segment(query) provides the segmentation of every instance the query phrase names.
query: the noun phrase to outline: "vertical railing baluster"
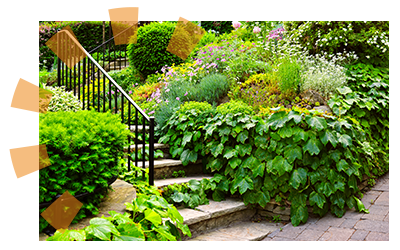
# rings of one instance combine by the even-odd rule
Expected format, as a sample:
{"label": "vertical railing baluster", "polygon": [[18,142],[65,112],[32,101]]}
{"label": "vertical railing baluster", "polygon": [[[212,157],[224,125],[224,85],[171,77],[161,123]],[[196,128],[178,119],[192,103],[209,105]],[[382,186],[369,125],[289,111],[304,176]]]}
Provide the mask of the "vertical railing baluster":
{"label": "vertical railing baluster", "polygon": [[[129,135],[128,138],[128,172],[131,171],[131,156],[130,158],[131,150],[131,135]],[[132,103],[128,102],[128,128],[131,132],[131,104]]]}
{"label": "vertical railing baluster", "polygon": [[82,90],[82,96],[83,110],[85,110],[85,93],[86,77],[86,56],[83,60],[83,81],[82,85],[83,83]]}
{"label": "vertical railing baluster", "polygon": [[[142,165],[145,170],[145,153],[146,155],[145,146],[145,142],[146,144],[145,137],[145,120],[146,120],[144,116],[143,115],[142,128],[142,159],[143,165]],[[144,179],[145,178],[145,174],[143,174]]]}
{"label": "vertical railing baluster", "polygon": [[88,71],[87,76],[87,110],[90,110],[90,83],[91,79],[90,78],[90,73],[91,69],[90,60],[88,60],[87,71]]}
{"label": "vertical railing baluster", "polygon": [[114,86],[115,92],[114,93],[115,97],[114,95],[115,105],[115,112],[113,113],[117,114],[118,108],[117,97],[117,93],[118,89]]}
{"label": "vertical railing baluster", "polygon": [[95,66],[93,62],[92,63],[92,82],[93,80],[92,87],[92,91],[93,89],[92,96],[93,94],[92,102],[93,100],[92,106],[95,110],[96,109],[95,104],[95,94],[96,96],[95,87],[95,69],[94,65]]}
{"label": "vertical railing baluster", "polygon": [[[138,138],[139,134],[138,133],[138,110],[135,108],[135,138],[135,166],[138,167],[138,142],[139,144]],[[136,172],[136,176],[137,178],[137,174]]]}
{"label": "vertical railing baluster", "polygon": [[80,90],[80,84],[81,86],[80,77],[81,79],[80,70],[81,65],[79,64],[81,64],[79,60],[78,65],[78,99],[80,100],[81,95]]}
{"label": "vertical railing baluster", "polygon": [[154,184],[154,117],[150,117],[149,132],[149,185],[153,186]]}

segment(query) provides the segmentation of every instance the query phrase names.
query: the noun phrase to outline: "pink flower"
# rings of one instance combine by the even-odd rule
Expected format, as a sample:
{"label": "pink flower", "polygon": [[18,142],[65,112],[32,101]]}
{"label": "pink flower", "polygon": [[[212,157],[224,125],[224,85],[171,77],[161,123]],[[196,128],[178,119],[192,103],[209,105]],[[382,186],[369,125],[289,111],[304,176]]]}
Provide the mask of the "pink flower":
{"label": "pink flower", "polygon": [[223,62],[227,60],[223,59],[220,61]]}
{"label": "pink flower", "polygon": [[240,28],[241,24],[240,22],[232,22],[233,27],[236,29]]}
{"label": "pink flower", "polygon": [[261,32],[261,28],[258,27],[254,27],[253,32],[253,33],[257,33],[256,34],[260,32]]}
{"label": "pink flower", "polygon": [[179,101],[181,99],[179,97],[175,97],[177,98],[175,99]]}
{"label": "pink flower", "polygon": [[185,96],[189,93],[187,92],[183,95]]}

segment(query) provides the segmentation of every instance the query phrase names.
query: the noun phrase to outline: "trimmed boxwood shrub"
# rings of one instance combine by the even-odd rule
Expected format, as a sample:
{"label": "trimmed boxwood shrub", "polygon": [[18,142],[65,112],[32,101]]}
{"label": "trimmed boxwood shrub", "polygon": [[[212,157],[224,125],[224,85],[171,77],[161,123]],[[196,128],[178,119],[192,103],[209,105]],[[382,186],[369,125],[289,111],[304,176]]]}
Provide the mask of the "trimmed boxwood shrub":
{"label": "trimmed boxwood shrub", "polygon": [[[63,112],[49,112],[46,114],[40,114],[39,127],[39,142],[46,145],[47,151],[51,165],[39,171],[39,203],[52,201],[57,195],[62,194],[67,190],[72,195],[76,195],[87,192],[91,193],[97,188],[108,188],[108,182],[113,176],[118,175],[122,163],[123,149],[127,144],[127,137],[129,132],[121,122],[119,116],[108,113],[101,113],[93,111]],[[86,214],[98,214],[97,206],[103,196],[104,192],[100,192],[82,199],[83,206],[78,213],[72,223],[75,223],[86,216]],[[49,224],[40,215],[40,232]],[[43,212],[45,208],[39,211]]]}
{"label": "trimmed boxwood shrub", "polygon": [[131,36],[131,42],[128,46],[128,56],[130,64],[134,66],[145,77],[156,72],[166,65],[170,66],[174,64],[179,64],[183,62],[182,59],[166,50],[175,28],[176,24],[168,22],[159,23],[157,22],[153,22],[138,29],[137,35]]}

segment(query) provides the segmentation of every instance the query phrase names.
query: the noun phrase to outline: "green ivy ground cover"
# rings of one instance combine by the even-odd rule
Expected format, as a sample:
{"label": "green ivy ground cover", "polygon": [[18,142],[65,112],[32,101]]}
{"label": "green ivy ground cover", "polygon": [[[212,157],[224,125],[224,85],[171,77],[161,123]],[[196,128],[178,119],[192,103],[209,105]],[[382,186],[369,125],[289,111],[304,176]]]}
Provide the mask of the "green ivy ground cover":
{"label": "green ivy ground cover", "polygon": [[314,213],[322,216],[329,211],[341,218],[348,207],[356,207],[360,212],[365,209],[356,197],[361,195],[357,185],[363,174],[369,174],[373,166],[367,163],[373,153],[366,149],[369,145],[365,138],[365,134],[360,125],[355,119],[338,117],[300,109],[286,110],[282,108],[272,109],[272,114],[262,117],[239,113],[220,114],[210,111],[199,112],[194,109],[188,110],[172,117],[164,128],[168,131],[159,141],[171,145],[170,151],[173,156],[179,156],[183,163],[194,162],[203,155],[208,167],[215,175],[213,181],[217,183],[214,187],[212,196],[216,200],[222,200],[228,193],[232,194],[239,193],[246,204],[258,204],[263,207],[272,199],[278,202],[285,200],[291,201],[291,221],[294,226],[307,221],[308,215],[306,203],[308,200]]}

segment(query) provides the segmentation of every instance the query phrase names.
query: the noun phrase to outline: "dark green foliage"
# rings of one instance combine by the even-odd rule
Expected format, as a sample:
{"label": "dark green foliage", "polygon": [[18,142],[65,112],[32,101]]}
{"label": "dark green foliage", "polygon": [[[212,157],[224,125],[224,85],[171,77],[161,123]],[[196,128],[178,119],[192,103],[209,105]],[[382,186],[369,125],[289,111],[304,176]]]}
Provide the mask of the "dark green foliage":
{"label": "dark green foliage", "polygon": [[130,66],[130,67],[125,68],[120,71],[113,71],[107,72],[124,91],[128,92],[128,90],[133,89],[134,85],[137,83],[138,85],[142,85],[143,81],[143,80],[140,75],[134,67]]}
{"label": "dark green foliage", "polygon": [[[89,51],[93,49],[102,43],[103,39],[103,21],[61,21],[63,22],[42,23],[39,27],[39,62],[43,64],[40,65],[40,69],[45,68],[49,70],[53,66],[54,58],[55,54],[47,47],[45,43],[54,35],[60,30],[66,26],[70,26],[78,40],[85,50]],[[109,22],[105,22],[105,31],[107,35],[109,31]],[[119,45],[114,49],[119,50],[126,47],[126,45]]]}
{"label": "dark green foliage", "polygon": [[[39,144],[45,144],[51,165],[39,171],[39,203],[52,201],[56,195],[61,194],[68,190],[71,195],[76,195],[87,192],[91,193],[97,188],[108,188],[107,182],[114,176],[118,175],[122,163],[123,149],[127,144],[127,139],[129,132],[121,122],[119,116],[108,113],[101,113],[93,111],[63,112],[40,114],[39,133]],[[91,213],[95,214],[98,212],[96,207],[101,197],[101,193],[85,200],[83,207],[75,218],[73,223],[85,217],[85,213]],[[43,219],[40,223],[48,225]]]}
{"label": "dark green foliage", "polygon": [[219,35],[226,33],[229,33],[234,29],[232,25],[232,21],[201,21],[201,27],[206,31],[212,30],[216,32]]}
{"label": "dark green foliage", "polygon": [[[358,123],[351,119],[338,118],[333,116],[322,115],[316,111],[311,112],[298,110],[282,110],[276,107],[271,115],[264,118],[256,118],[247,114],[237,113],[216,114],[196,113],[195,117],[201,117],[200,124],[190,116],[189,111],[179,117],[173,118],[167,122],[168,132],[160,141],[171,145],[171,154],[180,155],[181,160],[196,161],[199,152],[206,157],[207,168],[213,172],[219,174],[212,187],[213,192],[212,196],[219,201],[229,194],[240,194],[246,204],[258,204],[263,207],[272,199],[280,203],[284,199],[291,201],[291,217],[293,225],[297,226],[308,219],[307,200],[312,205],[314,213],[322,215],[329,211],[341,218],[347,206],[352,207],[356,203],[355,196],[360,194],[357,185],[357,181],[361,181],[363,174],[368,174],[372,166],[370,160],[375,157],[373,152],[368,152],[361,145],[369,145]],[[362,202],[358,210],[363,210]]]}
{"label": "dark green foliage", "polygon": [[165,22],[161,23],[153,22],[138,29],[137,35],[135,35],[130,39],[134,39],[138,42],[128,44],[128,57],[131,65],[133,65],[145,78],[149,75],[154,73],[166,65],[170,66],[173,64],[179,64],[183,62],[183,60],[177,56],[167,51],[168,45],[174,31],[176,24]]}
{"label": "dark green foliage", "polygon": [[349,87],[344,87],[339,89],[339,94],[337,94],[329,100],[329,104],[333,112],[338,115],[352,117],[358,121],[366,133],[367,139],[370,144],[363,144],[362,147],[367,151],[369,155],[375,155],[369,164],[376,166],[371,169],[373,175],[380,176],[388,171],[389,165],[389,78],[388,69],[384,68],[377,68],[367,64],[359,63],[348,67],[348,75],[350,76]]}

